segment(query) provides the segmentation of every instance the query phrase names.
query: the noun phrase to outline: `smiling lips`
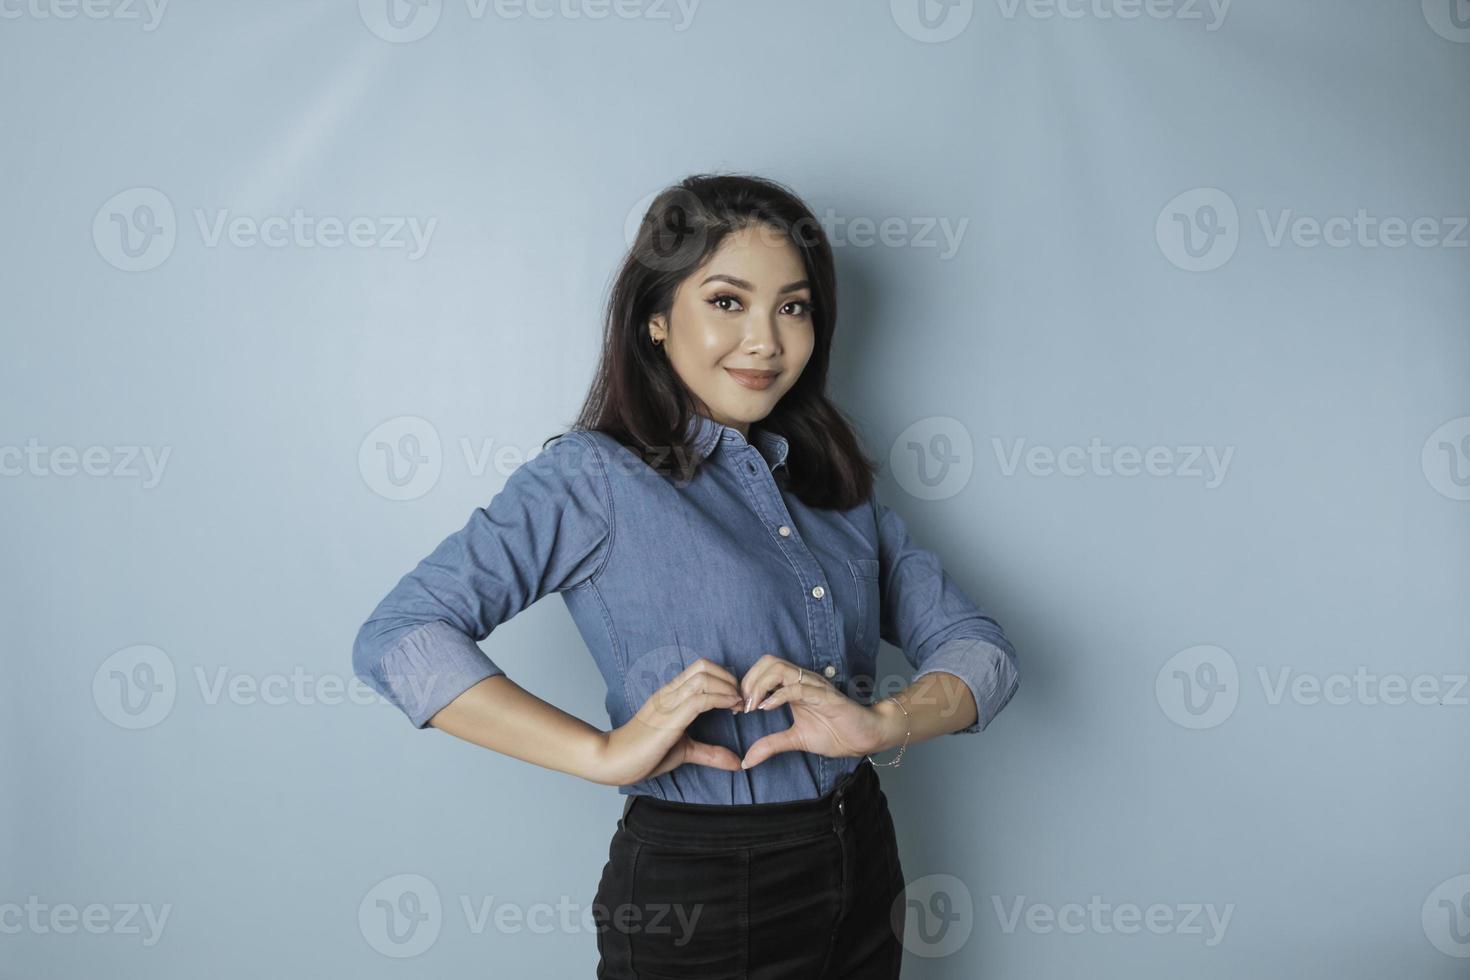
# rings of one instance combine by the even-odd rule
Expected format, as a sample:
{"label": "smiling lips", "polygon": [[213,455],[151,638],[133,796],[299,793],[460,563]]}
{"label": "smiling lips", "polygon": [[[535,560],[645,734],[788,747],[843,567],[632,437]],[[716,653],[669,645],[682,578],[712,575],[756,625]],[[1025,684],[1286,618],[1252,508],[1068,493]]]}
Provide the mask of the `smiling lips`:
{"label": "smiling lips", "polygon": [[771,370],[738,369],[724,368],[736,382],[750,389],[761,390],[767,388],[774,383],[776,377],[779,372]]}

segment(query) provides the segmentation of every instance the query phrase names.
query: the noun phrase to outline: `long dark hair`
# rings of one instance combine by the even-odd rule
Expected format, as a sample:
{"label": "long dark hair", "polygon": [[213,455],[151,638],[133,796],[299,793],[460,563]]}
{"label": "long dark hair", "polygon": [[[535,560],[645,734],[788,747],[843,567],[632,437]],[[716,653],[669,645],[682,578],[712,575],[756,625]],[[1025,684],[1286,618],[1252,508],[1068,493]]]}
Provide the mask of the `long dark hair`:
{"label": "long dark hair", "polygon": [[635,451],[650,467],[687,481],[698,464],[684,433],[697,408],[662,348],[652,343],[646,325],[655,314],[669,315],[678,285],[713,253],[727,235],[759,221],[787,236],[802,258],[811,289],[814,349],[798,380],[765,418],[751,424],[785,436],[789,445],[785,488],[811,507],[847,509],[862,503],[871,492],[876,464],[866,456],[848,419],[826,396],[825,389],[836,318],[836,286],[832,251],[825,232],[806,205],[789,188],[768,179],[743,174],[699,174],[663,189],[652,201],[610,288],[599,367],[573,429],[599,429]]}

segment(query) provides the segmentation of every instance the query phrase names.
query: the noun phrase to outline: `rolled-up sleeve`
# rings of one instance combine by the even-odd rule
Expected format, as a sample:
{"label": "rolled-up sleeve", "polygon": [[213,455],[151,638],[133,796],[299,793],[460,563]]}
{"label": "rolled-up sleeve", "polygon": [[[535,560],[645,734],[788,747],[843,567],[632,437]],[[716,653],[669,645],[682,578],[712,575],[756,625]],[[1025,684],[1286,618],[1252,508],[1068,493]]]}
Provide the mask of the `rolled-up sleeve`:
{"label": "rolled-up sleeve", "polygon": [[880,634],[885,641],[900,648],[916,670],[913,680],[934,672],[946,672],[961,678],[972,692],[979,713],[976,722],[950,734],[982,732],[1011,699],[1018,687],[1018,668],[1015,650],[998,621],[983,611],[949,576],[935,553],[913,541],[901,516],[877,500],[876,491],[871,500],[878,523],[881,607]]}
{"label": "rolled-up sleeve", "polygon": [[613,526],[609,485],[599,449],[587,434],[575,431],[562,435],[515,470],[486,506],[474,510],[465,526],[447,537],[385,596],[357,632],[352,655],[354,673],[422,729],[439,710],[482,679],[506,673],[477,646],[498,626],[549,593],[570,590],[590,582],[601,568],[610,547]]}

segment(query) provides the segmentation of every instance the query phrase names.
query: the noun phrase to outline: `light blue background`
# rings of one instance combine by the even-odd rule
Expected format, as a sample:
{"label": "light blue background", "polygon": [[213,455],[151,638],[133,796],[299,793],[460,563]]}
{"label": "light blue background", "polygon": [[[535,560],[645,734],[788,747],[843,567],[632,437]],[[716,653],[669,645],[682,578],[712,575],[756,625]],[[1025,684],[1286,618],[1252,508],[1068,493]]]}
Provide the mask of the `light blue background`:
{"label": "light blue background", "polygon": [[[603,292],[646,195],[688,172],[740,169],[788,181],[820,215],[901,223],[889,242],[838,244],[841,309],[832,387],[886,467],[880,492],[1016,641],[1022,691],[988,732],[913,746],[899,769],[882,769],[911,886],[973,907],[950,956],[907,956],[905,977],[1465,977],[1445,905],[1470,889],[1470,707],[1454,679],[1470,672],[1470,503],[1455,496],[1470,457],[1456,442],[1470,413],[1470,249],[1444,245],[1272,244],[1258,216],[1449,218],[1470,214],[1470,31],[1454,30],[1447,2],[1248,2],[1163,16],[1045,15],[1048,8],[960,3],[930,37],[903,3],[704,1],[684,28],[674,5],[603,18],[475,16],[462,0],[422,8],[434,28],[407,42],[351,2],[176,3],[158,21],[41,17],[69,9],[30,0],[0,18],[0,298],[0,447],[104,447],[109,476],[66,475],[65,455],[0,478],[5,527],[0,902],[69,907],[171,906],[158,943],[120,928],[66,934],[0,917],[0,977],[591,976],[596,953],[588,930],[475,927],[460,904],[590,903],[621,802],[615,792],[410,726],[351,677],[350,640],[378,597],[576,413],[595,363]],[[486,648],[535,694],[602,727],[602,689],[563,605],[551,598],[501,627]],[[435,220],[428,249],[208,244],[194,217],[290,215]],[[1224,479],[1005,471],[992,440],[1061,452],[1097,438],[1106,446],[1234,448]],[[1057,911],[1100,901],[1232,909],[1222,942],[1205,933],[1004,928],[1015,902]],[[1322,679],[1359,670],[1435,683],[1444,705],[1274,702],[1257,672]],[[1208,643],[1237,666],[1234,712],[1202,730],[1179,725],[1169,658]],[[411,960],[374,949],[375,894],[420,874],[444,903],[436,938]],[[404,501],[373,465],[378,425],[422,418],[441,439],[438,480]],[[1168,229],[1223,199],[1239,210],[1204,271],[1193,271]],[[176,239],[151,239],[131,272],[111,216],[142,217],[150,187],[174,210]],[[359,698],[211,696],[216,678],[264,684],[294,673],[357,691]],[[139,646],[171,708],[140,728],[125,725]],[[926,495],[910,442],[936,449],[941,431],[968,475]],[[116,471],[129,446],[170,452],[157,486]],[[954,255],[912,240],[924,222],[966,225]],[[512,456],[473,465],[485,444]]]}

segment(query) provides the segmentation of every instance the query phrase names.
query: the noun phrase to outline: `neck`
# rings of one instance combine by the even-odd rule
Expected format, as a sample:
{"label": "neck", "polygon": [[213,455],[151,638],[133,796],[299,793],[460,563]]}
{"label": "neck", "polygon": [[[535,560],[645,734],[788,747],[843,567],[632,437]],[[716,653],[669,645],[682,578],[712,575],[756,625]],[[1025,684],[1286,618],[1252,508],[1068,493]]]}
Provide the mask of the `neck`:
{"label": "neck", "polygon": [[750,430],[751,424],[741,421],[723,421],[717,418],[706,410],[701,409],[698,413],[716,422],[728,426],[737,430],[748,440],[750,437]]}

